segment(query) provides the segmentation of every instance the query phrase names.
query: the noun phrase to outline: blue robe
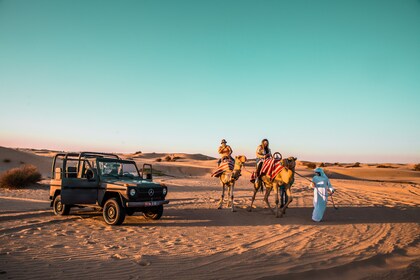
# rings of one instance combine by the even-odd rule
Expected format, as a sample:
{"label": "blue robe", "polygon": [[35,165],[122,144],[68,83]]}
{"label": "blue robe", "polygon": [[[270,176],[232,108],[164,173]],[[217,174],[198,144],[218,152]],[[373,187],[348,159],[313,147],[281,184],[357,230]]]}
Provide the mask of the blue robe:
{"label": "blue robe", "polygon": [[334,192],[334,188],[332,187],[330,182],[327,176],[322,172],[321,176],[314,176],[312,180],[313,181],[315,185],[314,190],[314,195],[313,202],[314,208],[312,216],[312,220],[316,222],[320,222],[322,219],[327,206],[328,196],[328,191],[333,192]]}

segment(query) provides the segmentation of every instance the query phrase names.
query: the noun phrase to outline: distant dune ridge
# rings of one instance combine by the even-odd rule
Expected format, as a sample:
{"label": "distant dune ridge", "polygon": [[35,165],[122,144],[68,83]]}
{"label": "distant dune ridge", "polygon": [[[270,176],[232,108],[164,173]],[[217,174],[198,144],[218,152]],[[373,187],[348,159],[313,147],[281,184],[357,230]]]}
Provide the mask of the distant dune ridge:
{"label": "distant dune ridge", "polygon": [[[320,166],[324,167],[328,175],[333,179],[341,179],[364,180],[397,182],[420,183],[420,172],[414,170],[415,164],[393,164],[389,163],[377,164],[361,164],[356,168],[354,163],[329,163],[302,161],[297,161],[297,168],[305,173],[311,172],[313,168]],[[127,154],[119,154],[122,158],[134,160],[140,169],[143,163],[147,163],[152,164],[159,174],[163,174],[171,176],[205,176],[210,175],[217,165],[217,159],[203,154],[171,153],[131,153]],[[43,149],[39,150],[35,149],[16,149],[0,147],[0,173],[14,167],[18,167],[24,164],[31,164],[36,166],[44,178],[50,177],[52,157],[58,152]],[[248,171],[254,169],[254,160],[250,159],[246,165]],[[175,161],[166,161],[165,157],[175,158]],[[243,171],[244,174],[249,172]],[[161,161],[156,161],[161,158]],[[6,160],[11,162],[4,162]]]}

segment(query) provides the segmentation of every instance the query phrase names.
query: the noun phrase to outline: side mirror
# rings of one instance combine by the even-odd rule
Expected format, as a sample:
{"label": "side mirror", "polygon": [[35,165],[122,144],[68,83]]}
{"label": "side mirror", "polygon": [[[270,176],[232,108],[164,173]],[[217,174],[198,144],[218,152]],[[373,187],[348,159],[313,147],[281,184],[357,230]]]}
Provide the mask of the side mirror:
{"label": "side mirror", "polygon": [[151,164],[143,164],[142,172],[141,172],[143,180],[144,179],[149,180],[153,180],[153,169]]}
{"label": "side mirror", "polygon": [[96,172],[93,171],[95,170],[89,169],[86,172],[86,177],[88,181],[95,181],[96,179]]}

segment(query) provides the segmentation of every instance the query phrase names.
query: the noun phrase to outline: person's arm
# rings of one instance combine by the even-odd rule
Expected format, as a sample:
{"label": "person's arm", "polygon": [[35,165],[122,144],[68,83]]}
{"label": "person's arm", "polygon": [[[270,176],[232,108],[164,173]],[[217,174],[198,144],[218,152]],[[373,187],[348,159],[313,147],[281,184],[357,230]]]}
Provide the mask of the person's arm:
{"label": "person's arm", "polygon": [[222,152],[224,148],[223,146],[219,146],[218,153],[221,154],[222,154]]}
{"label": "person's arm", "polygon": [[258,158],[264,158],[264,154],[262,153],[263,149],[261,146],[258,146],[256,152],[257,159]]}
{"label": "person's arm", "polygon": [[328,190],[332,196],[333,193],[334,195],[335,190],[332,186],[329,179],[328,178],[327,185]]}
{"label": "person's arm", "polygon": [[229,156],[231,156],[233,152],[232,148],[229,146],[227,146],[229,151]]}
{"label": "person's arm", "polygon": [[268,152],[265,156],[265,158],[270,157],[272,156],[271,151],[272,150],[268,148]]}

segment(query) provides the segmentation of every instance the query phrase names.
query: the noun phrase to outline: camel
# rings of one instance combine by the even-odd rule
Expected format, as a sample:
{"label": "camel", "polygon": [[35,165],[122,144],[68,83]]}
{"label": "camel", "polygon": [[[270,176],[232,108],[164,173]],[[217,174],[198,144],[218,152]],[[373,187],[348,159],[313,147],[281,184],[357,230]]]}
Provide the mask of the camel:
{"label": "camel", "polygon": [[[252,210],[252,206],[255,199],[256,194],[259,190],[263,191],[263,185],[265,185],[266,189],[264,197],[264,201],[268,206],[272,213],[279,217],[279,213],[280,209],[279,204],[280,186],[285,186],[285,190],[288,197],[287,203],[281,209],[280,218],[285,214],[286,209],[293,199],[291,192],[291,187],[294,182],[294,176],[297,157],[290,157],[286,159],[282,159],[282,163],[285,167],[280,172],[273,180],[265,174],[261,176],[261,180],[257,180],[254,184],[254,191],[252,199],[250,208],[248,210],[250,213]],[[275,204],[276,202],[276,212],[275,214],[269,203],[268,198],[273,188],[275,189],[276,195]]]}
{"label": "camel", "polygon": [[234,187],[235,183],[239,178],[241,175],[241,170],[243,166],[247,159],[245,156],[241,155],[242,156],[236,156],[235,159],[234,169],[232,170],[227,170],[223,172],[219,178],[222,186],[222,193],[221,198],[218,204],[218,209],[222,209],[222,207],[224,200],[225,187],[229,188],[228,189],[228,207],[231,207],[232,212],[235,212],[234,205]]}

